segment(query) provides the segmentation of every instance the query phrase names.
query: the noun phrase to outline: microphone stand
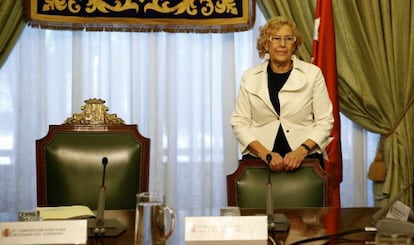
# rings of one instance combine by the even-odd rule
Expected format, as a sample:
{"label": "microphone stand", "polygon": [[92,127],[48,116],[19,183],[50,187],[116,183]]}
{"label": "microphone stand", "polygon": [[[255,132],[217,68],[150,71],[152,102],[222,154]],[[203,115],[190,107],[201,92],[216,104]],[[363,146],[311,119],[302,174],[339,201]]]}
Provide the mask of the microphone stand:
{"label": "microphone stand", "polygon": [[270,167],[270,163],[272,159],[272,157],[270,153],[266,156],[267,163],[268,177],[268,179],[266,185],[267,186],[266,205],[266,214],[268,218],[268,230],[272,232],[283,232],[288,231],[289,227],[290,227],[290,223],[286,215],[282,214],[276,214],[275,215],[273,206],[272,189],[271,172]]}
{"label": "microphone stand", "polygon": [[105,200],[105,195],[106,191],[105,182],[106,167],[108,163],[108,161],[107,157],[103,157],[102,161],[103,167],[102,183],[99,192],[98,201],[97,212],[97,216],[96,227],[94,231],[96,238],[99,236],[102,244],[104,244],[104,239],[105,231],[104,220]]}
{"label": "microphone stand", "polygon": [[88,219],[87,227],[88,229],[88,236],[97,238],[97,236],[101,238],[103,245],[103,238],[107,236],[117,236],[126,230],[125,225],[121,224],[118,220],[114,219],[104,219],[105,201],[105,195],[106,191],[105,182],[106,167],[108,163],[107,157],[102,157],[103,170],[102,183],[99,192],[98,202],[97,209],[97,215],[96,219]]}
{"label": "microphone stand", "polygon": [[104,223],[104,219],[105,199],[105,194],[106,190],[105,183],[105,179],[106,167],[108,163],[108,160],[105,156],[102,160],[103,167],[103,171],[102,182],[99,193],[98,201],[97,214],[97,226],[102,229],[104,229],[100,232],[103,233],[105,232]]}
{"label": "microphone stand", "polygon": [[266,158],[267,162],[268,177],[266,185],[267,187],[266,206],[266,213],[268,216],[273,214],[274,210],[273,207],[272,188],[271,176],[270,163],[272,159],[272,158],[271,154],[267,154]]}

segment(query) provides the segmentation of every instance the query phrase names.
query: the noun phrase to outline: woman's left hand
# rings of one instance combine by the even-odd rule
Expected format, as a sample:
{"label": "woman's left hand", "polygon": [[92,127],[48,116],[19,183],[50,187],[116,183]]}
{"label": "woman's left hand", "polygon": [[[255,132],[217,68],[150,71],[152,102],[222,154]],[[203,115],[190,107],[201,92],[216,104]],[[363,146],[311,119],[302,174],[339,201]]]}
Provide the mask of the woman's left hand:
{"label": "woman's left hand", "polygon": [[304,149],[302,149],[302,147],[297,148],[297,149],[286,154],[283,161],[284,169],[284,170],[289,171],[296,169],[300,166],[302,162],[305,158],[306,157],[308,152]]}

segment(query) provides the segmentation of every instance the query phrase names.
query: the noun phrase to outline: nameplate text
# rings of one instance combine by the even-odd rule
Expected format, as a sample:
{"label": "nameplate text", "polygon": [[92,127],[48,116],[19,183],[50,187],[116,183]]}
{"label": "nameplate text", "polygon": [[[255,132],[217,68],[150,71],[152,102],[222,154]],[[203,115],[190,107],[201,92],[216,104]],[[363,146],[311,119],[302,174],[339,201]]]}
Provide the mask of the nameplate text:
{"label": "nameplate text", "polygon": [[0,223],[0,229],[1,233],[0,240],[0,244],[23,244],[21,245],[33,244],[86,244],[87,238],[87,220],[62,220],[60,221],[39,221],[17,222],[8,222]]}

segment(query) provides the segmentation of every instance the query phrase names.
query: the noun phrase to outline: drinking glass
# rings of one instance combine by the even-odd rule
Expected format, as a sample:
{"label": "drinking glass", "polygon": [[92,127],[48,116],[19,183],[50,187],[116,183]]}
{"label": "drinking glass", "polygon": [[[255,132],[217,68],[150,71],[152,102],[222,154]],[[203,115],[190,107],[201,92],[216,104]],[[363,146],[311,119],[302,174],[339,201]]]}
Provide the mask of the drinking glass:
{"label": "drinking glass", "polygon": [[147,192],[137,194],[136,216],[135,223],[135,245],[164,245],[175,229],[175,214],[172,208],[166,205],[165,206],[164,193]]}

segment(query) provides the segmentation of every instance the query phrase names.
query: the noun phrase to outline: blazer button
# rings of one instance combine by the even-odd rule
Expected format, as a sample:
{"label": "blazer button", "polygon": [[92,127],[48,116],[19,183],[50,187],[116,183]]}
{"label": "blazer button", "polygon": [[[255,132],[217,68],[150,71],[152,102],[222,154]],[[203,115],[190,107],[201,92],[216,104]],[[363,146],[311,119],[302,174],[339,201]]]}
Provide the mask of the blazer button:
{"label": "blazer button", "polygon": [[291,131],[287,130],[286,129],[286,133],[289,133]]}

